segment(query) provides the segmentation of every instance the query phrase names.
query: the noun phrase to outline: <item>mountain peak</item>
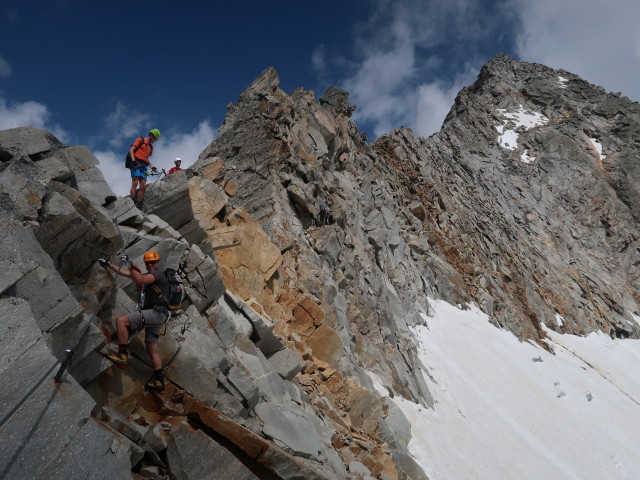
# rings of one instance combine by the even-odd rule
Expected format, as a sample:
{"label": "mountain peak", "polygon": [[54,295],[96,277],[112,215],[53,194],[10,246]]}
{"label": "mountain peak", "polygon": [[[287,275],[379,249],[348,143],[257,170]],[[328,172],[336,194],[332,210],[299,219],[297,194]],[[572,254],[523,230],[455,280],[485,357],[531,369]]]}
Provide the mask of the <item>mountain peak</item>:
{"label": "mountain peak", "polygon": [[[639,337],[638,325],[640,173],[637,141],[640,130],[639,106],[563,71],[498,55],[483,67],[476,82],[460,92],[441,130],[426,140],[403,126],[369,144],[353,121],[348,92],[332,87],[318,100],[311,90],[281,91],[276,70],[268,67],[232,104],[217,137],[191,167],[150,184],[141,206],[112,194],[87,148],[63,146],[48,133],[31,127],[0,132],[2,215],[12,219],[1,233],[6,275],[1,287],[0,310],[11,329],[3,338],[19,338],[3,355],[2,373],[17,389],[5,392],[11,401],[0,432],[8,451],[2,472],[14,477],[69,476],[67,472],[122,472],[121,479],[144,470],[199,479],[205,470],[218,477],[230,469],[246,478],[264,477],[331,479],[371,477],[425,479],[424,458],[413,457],[409,441],[419,436],[399,406],[431,414],[450,379],[432,375],[416,335],[441,313],[465,308],[474,315],[461,315],[447,336],[463,336],[459,326],[473,318],[485,320],[483,338],[530,340],[539,363],[564,335],[601,331],[615,338]],[[142,267],[146,250],[157,251],[165,264],[181,272],[186,294],[180,315],[170,318],[159,344],[168,387],[163,393],[141,391],[151,372],[141,338],[130,342],[130,368],[119,370],[104,360],[114,333],[113,319],[136,308],[136,284],[100,266],[97,257],[115,262],[123,252]],[[52,366],[73,352],[76,356],[63,382],[51,386]],[[531,463],[557,473],[556,465],[525,442]],[[458,419],[474,412],[457,406],[451,410]],[[46,455],[32,438],[49,438]],[[497,347],[488,343],[475,349],[490,351]],[[86,453],[86,438],[97,447]],[[453,370],[466,382],[467,371]],[[487,320],[513,336],[486,325]],[[244,464],[233,455],[241,450]]]}

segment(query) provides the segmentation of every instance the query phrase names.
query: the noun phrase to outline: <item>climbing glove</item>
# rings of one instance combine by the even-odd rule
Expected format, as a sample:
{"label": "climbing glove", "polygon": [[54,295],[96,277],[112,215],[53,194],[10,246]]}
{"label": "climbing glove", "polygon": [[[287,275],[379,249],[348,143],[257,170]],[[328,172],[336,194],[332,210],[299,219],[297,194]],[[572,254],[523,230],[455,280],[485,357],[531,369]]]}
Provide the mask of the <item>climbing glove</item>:
{"label": "climbing glove", "polygon": [[123,253],[122,252],[119,256],[123,264],[129,266],[133,265],[133,263],[129,258],[127,254]]}
{"label": "climbing glove", "polygon": [[110,264],[110,262],[104,259],[101,258],[97,260],[100,265],[105,268],[107,268]]}

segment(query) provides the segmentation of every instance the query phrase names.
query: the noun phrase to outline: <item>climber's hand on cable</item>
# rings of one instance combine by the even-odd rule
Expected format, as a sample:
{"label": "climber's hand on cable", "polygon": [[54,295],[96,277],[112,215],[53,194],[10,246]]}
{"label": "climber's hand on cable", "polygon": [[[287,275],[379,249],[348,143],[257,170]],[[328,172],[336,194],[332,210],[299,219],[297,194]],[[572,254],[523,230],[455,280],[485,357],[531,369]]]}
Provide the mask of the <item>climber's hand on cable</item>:
{"label": "climber's hand on cable", "polygon": [[123,264],[129,266],[133,265],[127,254],[123,253],[122,252],[119,256]]}

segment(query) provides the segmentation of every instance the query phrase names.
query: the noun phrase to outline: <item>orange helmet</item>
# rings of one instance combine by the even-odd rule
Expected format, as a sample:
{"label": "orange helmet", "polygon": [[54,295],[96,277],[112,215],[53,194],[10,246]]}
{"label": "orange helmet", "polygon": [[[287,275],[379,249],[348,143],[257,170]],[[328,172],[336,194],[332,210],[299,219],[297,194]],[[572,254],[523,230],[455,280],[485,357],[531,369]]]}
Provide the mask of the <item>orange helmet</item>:
{"label": "orange helmet", "polygon": [[143,259],[144,262],[153,262],[160,261],[160,256],[158,252],[154,251],[149,251],[144,254]]}

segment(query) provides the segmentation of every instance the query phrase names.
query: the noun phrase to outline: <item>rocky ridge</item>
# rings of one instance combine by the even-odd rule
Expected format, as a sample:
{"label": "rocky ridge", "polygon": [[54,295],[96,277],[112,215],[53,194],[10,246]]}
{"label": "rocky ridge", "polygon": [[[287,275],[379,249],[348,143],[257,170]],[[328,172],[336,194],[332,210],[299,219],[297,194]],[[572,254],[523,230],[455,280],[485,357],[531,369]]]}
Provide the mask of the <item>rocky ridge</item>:
{"label": "rocky ridge", "polygon": [[[217,138],[191,168],[155,183],[148,191],[143,212],[110,191],[86,147],[65,147],[48,133],[28,127],[0,132],[0,207],[9,228],[2,233],[4,280],[0,287],[2,379],[18,388],[2,391],[0,437],[7,448],[0,459],[1,475],[13,478],[108,477],[201,478],[206,474],[239,478],[341,478],[426,479],[407,451],[411,427],[391,399],[397,395],[433,408],[410,328],[428,321],[430,297],[458,304],[476,302],[496,323],[522,338],[541,339],[542,323],[560,332],[585,333],[599,328],[617,336],[638,336],[635,253],[638,235],[635,214],[638,105],[593,86],[571,74],[498,56],[484,67],[476,83],[461,91],[440,133],[424,140],[403,127],[369,145],[358,137],[347,92],[332,87],[318,100],[310,90],[281,91],[275,69],[265,70],[231,106]],[[138,265],[145,250],[159,250],[165,266],[178,267],[185,280],[186,297],[182,314],[171,319],[160,343],[169,386],[160,396],[141,389],[150,374],[141,339],[132,340],[132,364],[125,370],[115,369],[103,358],[112,334],[112,317],[133,309],[134,285],[106,274],[94,261],[125,250]],[[53,385],[54,368],[87,325],[75,362],[61,384]],[[318,223],[320,203],[330,205],[332,221]],[[375,390],[372,378],[385,387],[388,397]],[[47,456],[34,455],[47,444]]]}
{"label": "rocky ridge", "polygon": [[425,227],[420,235],[463,276],[466,292],[501,326],[509,329],[521,338],[540,338],[540,323],[557,331],[582,335],[598,329],[621,338],[638,336],[638,275],[637,170],[640,106],[619,95],[612,95],[570,73],[498,56],[483,68],[476,82],[460,92],[442,130],[425,141],[402,129],[382,138],[375,147],[399,173],[398,191],[408,198],[414,190],[427,209]]}

